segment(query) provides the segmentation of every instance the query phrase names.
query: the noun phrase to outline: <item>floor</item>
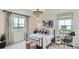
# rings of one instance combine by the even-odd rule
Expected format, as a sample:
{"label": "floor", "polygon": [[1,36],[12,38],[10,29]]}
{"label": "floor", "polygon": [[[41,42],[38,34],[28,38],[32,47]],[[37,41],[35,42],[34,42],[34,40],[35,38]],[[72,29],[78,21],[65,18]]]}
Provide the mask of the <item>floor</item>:
{"label": "floor", "polygon": [[6,46],[5,49],[26,49],[25,45],[26,47],[25,43],[26,45],[26,41],[22,41],[11,45]]}
{"label": "floor", "polygon": [[[4,49],[26,49],[26,45],[25,44],[26,44],[26,41],[22,41],[14,44],[6,46]],[[49,49],[72,49],[71,47],[68,46],[65,46],[65,47],[63,45],[58,45],[58,44],[51,44],[51,46],[49,46]],[[73,49],[74,49],[74,48]]]}
{"label": "floor", "polygon": [[65,46],[63,45],[55,44],[51,44],[51,46],[49,46],[49,49],[76,49],[74,46],[73,48],[66,45]]}

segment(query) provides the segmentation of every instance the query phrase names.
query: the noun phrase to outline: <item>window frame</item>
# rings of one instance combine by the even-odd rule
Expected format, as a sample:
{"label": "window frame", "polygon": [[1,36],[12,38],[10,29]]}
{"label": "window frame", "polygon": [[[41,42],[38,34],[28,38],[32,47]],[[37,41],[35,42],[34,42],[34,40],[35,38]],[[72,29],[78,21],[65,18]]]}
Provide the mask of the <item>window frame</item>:
{"label": "window frame", "polygon": [[[13,31],[14,29],[19,30],[26,28],[25,27],[25,18],[21,17],[14,17],[13,20]],[[14,24],[14,18],[18,18],[18,20],[17,27],[14,26],[15,22]],[[20,21],[19,19],[23,19],[24,20],[24,24],[20,24],[19,20]],[[24,25],[23,27],[20,27],[20,25]]]}
{"label": "window frame", "polygon": [[[71,30],[72,32],[72,27],[73,23],[72,25],[73,21],[73,13],[71,11],[70,13],[58,14],[57,17],[57,23],[58,33],[59,31],[59,20],[67,19],[71,19]],[[71,15],[71,17],[69,18],[65,18],[67,17],[59,19],[58,17],[60,16],[64,16],[62,15],[66,16]],[[63,34],[64,34],[64,33],[63,32]]]}
{"label": "window frame", "polygon": [[[62,26],[60,25],[59,24],[59,19],[58,21],[58,27],[59,32],[62,31],[64,32],[65,30],[59,29],[59,26]],[[72,30],[72,24],[72,19],[68,18],[71,20],[71,25],[67,25],[65,26],[70,26],[71,28],[70,30]],[[64,22],[67,20],[65,19],[63,19]],[[69,29],[65,29],[67,30]],[[64,34],[64,33],[63,32],[63,34]],[[64,23],[64,24],[65,24],[65,23]]]}

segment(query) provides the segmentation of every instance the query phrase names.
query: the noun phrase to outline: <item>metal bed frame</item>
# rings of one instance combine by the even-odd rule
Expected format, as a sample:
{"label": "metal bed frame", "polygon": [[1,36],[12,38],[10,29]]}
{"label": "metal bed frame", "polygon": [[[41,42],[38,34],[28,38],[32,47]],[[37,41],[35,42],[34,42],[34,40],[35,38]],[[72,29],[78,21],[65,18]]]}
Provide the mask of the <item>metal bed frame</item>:
{"label": "metal bed frame", "polygon": [[[35,41],[39,42],[40,47],[44,48],[43,47],[43,37],[40,38],[36,37],[33,36],[29,37],[29,33],[28,35],[27,33],[25,38],[27,42],[30,38],[31,39]],[[56,39],[55,36],[55,29],[54,32],[54,38],[52,38],[51,43],[49,45],[48,44],[46,48],[50,46],[53,41],[54,43]],[[38,39],[38,40],[37,41],[37,39]]]}
{"label": "metal bed frame", "polygon": [[31,36],[30,38],[29,35],[26,35],[26,41],[30,40],[28,39],[33,40],[39,42],[40,47],[44,48],[43,47],[43,37],[40,38]]}

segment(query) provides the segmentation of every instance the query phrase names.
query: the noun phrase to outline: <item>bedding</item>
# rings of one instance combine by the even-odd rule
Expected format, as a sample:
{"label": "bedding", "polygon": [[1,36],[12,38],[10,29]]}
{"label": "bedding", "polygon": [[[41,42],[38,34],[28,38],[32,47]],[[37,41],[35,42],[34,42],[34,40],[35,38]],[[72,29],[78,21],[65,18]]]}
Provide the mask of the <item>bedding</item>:
{"label": "bedding", "polygon": [[[45,35],[38,33],[32,33],[34,34],[29,34],[28,36],[33,38],[37,37],[36,38],[43,38],[43,49],[45,49],[47,45],[49,45],[51,43],[51,39],[55,38],[53,37],[55,36],[51,34],[49,35]],[[37,40],[38,40],[39,39],[37,39]]]}

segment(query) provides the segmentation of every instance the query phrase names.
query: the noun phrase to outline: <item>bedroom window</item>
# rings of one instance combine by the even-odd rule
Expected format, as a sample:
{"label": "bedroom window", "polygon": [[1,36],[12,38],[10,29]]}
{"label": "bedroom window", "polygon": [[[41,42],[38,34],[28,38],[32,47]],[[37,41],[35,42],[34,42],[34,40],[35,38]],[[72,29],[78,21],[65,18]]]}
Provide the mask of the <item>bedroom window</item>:
{"label": "bedroom window", "polygon": [[14,18],[13,22],[13,26],[14,28],[18,28],[18,18]]}
{"label": "bedroom window", "polygon": [[20,30],[24,29],[24,18],[15,17],[13,20],[13,27],[16,32],[16,30]]}
{"label": "bedroom window", "polygon": [[24,20],[25,19],[21,18],[19,20],[19,28],[24,28]]}
{"label": "bedroom window", "polygon": [[72,23],[71,25],[72,21],[72,17],[69,13],[68,15],[63,15],[63,16],[58,18],[58,25],[59,33],[65,35],[66,35],[71,32]]}
{"label": "bedroom window", "polygon": [[59,20],[59,32],[62,33],[69,33],[71,30],[71,19],[64,19],[66,20],[62,19],[64,20]]}

